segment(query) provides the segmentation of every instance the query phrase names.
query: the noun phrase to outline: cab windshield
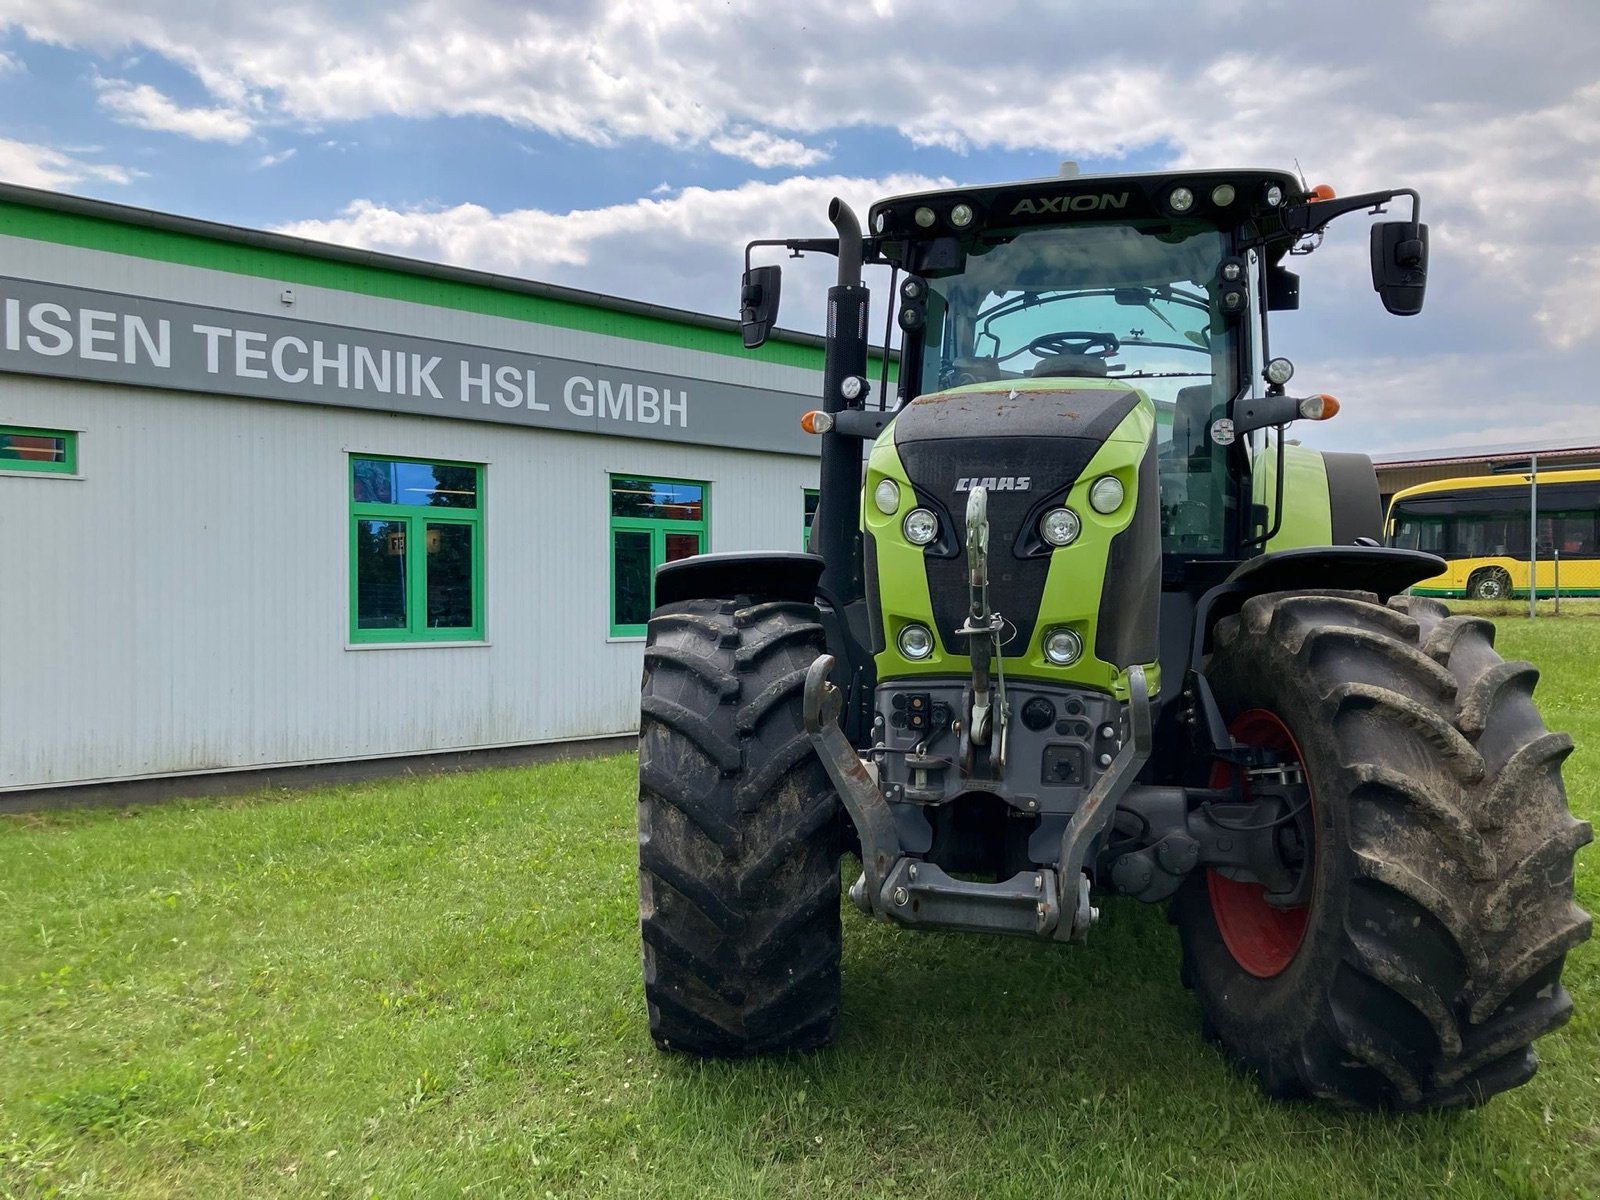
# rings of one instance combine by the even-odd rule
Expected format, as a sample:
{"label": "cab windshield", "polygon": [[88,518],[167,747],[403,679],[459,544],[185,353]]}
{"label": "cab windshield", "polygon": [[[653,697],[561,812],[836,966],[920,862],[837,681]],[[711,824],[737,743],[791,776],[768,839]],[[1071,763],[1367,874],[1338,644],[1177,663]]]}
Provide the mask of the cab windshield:
{"label": "cab windshield", "polygon": [[1152,221],[1073,225],[990,235],[954,272],[931,273],[921,377],[925,391],[1000,380],[1043,377],[1125,379],[1151,397],[1156,409],[1161,464],[1163,535],[1168,551],[1187,554],[1222,553],[1233,493],[1226,486],[1225,451],[1205,434],[1238,390],[1237,324],[1223,320],[1216,304],[1216,279],[1229,245],[1221,230],[1201,222]]}

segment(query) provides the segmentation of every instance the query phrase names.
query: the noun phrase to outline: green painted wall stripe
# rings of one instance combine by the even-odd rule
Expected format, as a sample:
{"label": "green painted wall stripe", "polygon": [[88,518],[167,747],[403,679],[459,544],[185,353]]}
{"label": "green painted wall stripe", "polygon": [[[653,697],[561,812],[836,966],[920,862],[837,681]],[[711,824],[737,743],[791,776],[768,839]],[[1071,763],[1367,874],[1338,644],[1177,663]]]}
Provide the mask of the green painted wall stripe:
{"label": "green painted wall stripe", "polygon": [[490,284],[434,278],[375,263],[360,263],[98,217],[0,200],[0,234],[171,263],[541,324],[609,336],[731,356],[753,355],[764,363],[822,371],[824,351],[818,346],[776,339],[755,351],[745,350],[737,329],[723,330],[554,297],[494,287]]}

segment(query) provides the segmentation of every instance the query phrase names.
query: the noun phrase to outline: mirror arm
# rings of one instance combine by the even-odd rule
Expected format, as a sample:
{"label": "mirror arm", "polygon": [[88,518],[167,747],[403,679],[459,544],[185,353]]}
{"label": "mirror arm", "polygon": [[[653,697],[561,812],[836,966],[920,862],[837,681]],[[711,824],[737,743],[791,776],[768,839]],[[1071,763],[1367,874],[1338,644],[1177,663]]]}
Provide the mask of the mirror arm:
{"label": "mirror arm", "polygon": [[1319,231],[1336,218],[1350,212],[1366,209],[1374,213],[1382,212],[1384,205],[1401,196],[1409,197],[1412,202],[1412,225],[1420,223],[1420,197],[1414,189],[1403,188],[1306,203],[1284,211],[1284,226],[1286,230],[1300,234],[1309,234]]}
{"label": "mirror arm", "polygon": [[790,257],[800,257],[803,252],[838,254],[839,242],[837,238],[825,238],[823,239],[776,239],[754,240],[746,244],[744,261],[746,273],[751,269],[751,251],[757,247],[776,246],[784,247],[791,251]]}

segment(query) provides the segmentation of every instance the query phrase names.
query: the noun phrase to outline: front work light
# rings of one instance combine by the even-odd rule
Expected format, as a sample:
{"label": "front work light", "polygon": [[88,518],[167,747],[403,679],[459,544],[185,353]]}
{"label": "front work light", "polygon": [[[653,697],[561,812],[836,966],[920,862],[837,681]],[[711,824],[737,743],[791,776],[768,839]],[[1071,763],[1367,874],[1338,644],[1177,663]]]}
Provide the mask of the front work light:
{"label": "front work light", "polygon": [[1045,513],[1040,522],[1040,533],[1045,542],[1053,546],[1060,547],[1068,545],[1077,539],[1081,528],[1081,521],[1075,512],[1067,508],[1056,508]]}
{"label": "front work light", "polygon": [[907,515],[903,523],[903,532],[907,541],[916,546],[926,546],[936,538],[938,533],[938,520],[933,512],[924,508],[914,508]]}
{"label": "front work light", "polygon": [[917,624],[908,624],[900,632],[898,642],[901,652],[907,659],[920,660],[927,658],[933,651],[933,638],[931,632],[924,626]]}
{"label": "front work light", "polygon": [[1185,186],[1177,186],[1168,195],[1168,205],[1173,212],[1181,214],[1189,211],[1193,208],[1195,201],[1194,194],[1191,189]]}
{"label": "front work light", "polygon": [[892,515],[897,512],[900,502],[900,490],[898,485],[893,479],[886,479],[881,480],[874,491],[874,502],[881,512],[886,515]]}
{"label": "front work light", "polygon": [[1108,515],[1116,511],[1122,504],[1124,497],[1124,489],[1122,483],[1114,476],[1106,475],[1097,480],[1090,489],[1090,505],[1098,512],[1104,515]]}
{"label": "front work light", "polygon": [[1049,662],[1058,666],[1067,666],[1077,661],[1082,652],[1082,642],[1077,633],[1069,629],[1058,629],[1047,634],[1044,640],[1044,653]]}

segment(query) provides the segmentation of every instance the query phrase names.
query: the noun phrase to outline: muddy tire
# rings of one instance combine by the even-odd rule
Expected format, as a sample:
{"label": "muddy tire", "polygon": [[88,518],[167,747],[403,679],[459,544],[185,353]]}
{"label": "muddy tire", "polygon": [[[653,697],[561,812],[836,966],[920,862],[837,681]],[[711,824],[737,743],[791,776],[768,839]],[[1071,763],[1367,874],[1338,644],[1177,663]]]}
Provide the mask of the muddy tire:
{"label": "muddy tire", "polygon": [[740,601],[696,600],[660,607],[649,621],[642,689],[638,818],[640,916],[645,990],[651,1034],[659,1048],[710,1056],[741,1056],[821,1047],[833,1039],[839,1008],[841,954],[838,801],[802,726],[801,699],[805,671],[824,650],[824,633],[812,605],[747,599]]}
{"label": "muddy tire", "polygon": [[1496,567],[1485,569],[1473,575],[1468,584],[1467,593],[1469,598],[1477,600],[1508,600],[1512,596],[1510,575],[1501,568]]}
{"label": "muddy tire", "polygon": [[[1304,767],[1314,816],[1313,879],[1299,934],[1278,917],[1280,939],[1252,943],[1210,872],[1195,872],[1171,909],[1183,942],[1184,976],[1199,998],[1203,1029],[1278,1098],[1316,1097],[1351,1106],[1411,1110],[1475,1105],[1530,1078],[1537,1067],[1531,1043],[1568,1020],[1572,1003],[1559,981],[1566,952],[1589,936],[1590,918],[1573,903],[1572,857],[1592,833],[1568,813],[1559,769],[1573,742],[1545,729],[1530,699],[1538,672],[1528,663],[1504,663],[1493,649],[1494,626],[1424,599],[1400,598],[1383,607],[1371,594],[1328,592],[1261,595],[1218,626],[1208,674],[1224,714],[1242,728],[1287,730]],[[1218,925],[1231,925],[1233,946]]]}

